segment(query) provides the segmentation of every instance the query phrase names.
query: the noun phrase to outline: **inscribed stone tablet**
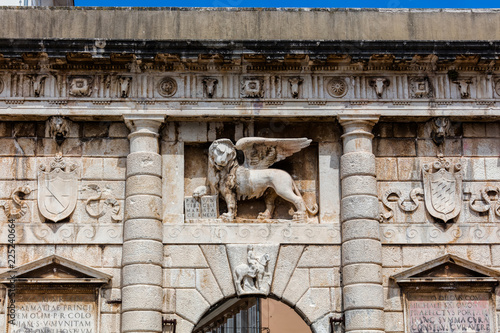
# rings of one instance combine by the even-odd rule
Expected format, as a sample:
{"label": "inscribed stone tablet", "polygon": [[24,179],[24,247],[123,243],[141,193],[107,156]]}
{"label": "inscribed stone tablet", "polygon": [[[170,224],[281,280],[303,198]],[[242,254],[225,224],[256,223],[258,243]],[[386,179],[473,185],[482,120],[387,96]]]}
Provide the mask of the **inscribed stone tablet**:
{"label": "inscribed stone tablet", "polygon": [[455,292],[419,293],[412,293],[407,295],[408,305],[408,329],[410,333],[420,333],[424,332],[443,333],[467,332],[484,333],[492,333],[494,325],[490,294],[482,292],[475,293],[459,292]]}
{"label": "inscribed stone tablet", "polygon": [[199,219],[200,217],[200,201],[199,201],[192,197],[185,197],[185,218],[186,220],[195,219]]}
{"label": "inscribed stone tablet", "polygon": [[216,219],[218,216],[218,196],[203,196],[201,199],[201,217],[204,218]]}
{"label": "inscribed stone tablet", "polygon": [[29,289],[27,290],[19,290],[15,296],[15,304],[16,308],[15,317],[15,325],[8,324],[8,332],[13,333],[36,332],[51,332],[92,333],[97,333],[97,296],[95,290],[90,289],[84,290],[61,290]]}

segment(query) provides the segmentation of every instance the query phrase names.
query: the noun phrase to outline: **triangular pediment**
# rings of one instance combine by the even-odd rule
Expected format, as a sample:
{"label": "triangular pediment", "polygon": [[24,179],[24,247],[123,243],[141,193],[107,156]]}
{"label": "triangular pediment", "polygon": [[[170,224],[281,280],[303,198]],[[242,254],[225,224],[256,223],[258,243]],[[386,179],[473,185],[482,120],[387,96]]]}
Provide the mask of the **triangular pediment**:
{"label": "triangular pediment", "polygon": [[497,283],[500,278],[500,272],[459,257],[451,254],[448,254],[420,265],[415,266],[390,277],[399,284],[411,283],[448,282],[479,282],[488,283],[493,282]]}
{"label": "triangular pediment", "polygon": [[103,284],[108,283],[112,276],[99,271],[95,269],[56,255],[51,256],[37,260],[1,274],[0,275],[0,283],[11,283],[14,276],[16,282],[33,283],[96,283]]}

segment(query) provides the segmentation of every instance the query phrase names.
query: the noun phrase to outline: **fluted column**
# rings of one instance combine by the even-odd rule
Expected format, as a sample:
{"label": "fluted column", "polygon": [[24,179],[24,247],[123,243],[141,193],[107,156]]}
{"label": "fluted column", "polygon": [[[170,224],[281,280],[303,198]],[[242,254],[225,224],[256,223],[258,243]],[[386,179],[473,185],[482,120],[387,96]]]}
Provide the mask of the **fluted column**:
{"label": "fluted column", "polygon": [[159,129],[163,121],[164,117],[140,115],[141,116],[126,116],[125,121],[130,130],[129,138],[130,142],[130,153],[127,157],[127,168],[125,214],[124,223],[124,238],[122,258],[122,332],[162,332],[162,260],[163,262],[161,180],[162,169],[161,156],[159,152]]}
{"label": "fluted column", "polygon": [[372,151],[372,127],[378,121],[378,117],[352,116],[339,116],[339,121],[344,130],[343,138],[343,154],[341,158],[341,171],[342,197],[341,210],[342,232],[342,261],[343,291],[345,318],[345,332],[384,332],[384,305],[381,266],[382,259],[378,217],[379,213],[376,182],[375,157]]}

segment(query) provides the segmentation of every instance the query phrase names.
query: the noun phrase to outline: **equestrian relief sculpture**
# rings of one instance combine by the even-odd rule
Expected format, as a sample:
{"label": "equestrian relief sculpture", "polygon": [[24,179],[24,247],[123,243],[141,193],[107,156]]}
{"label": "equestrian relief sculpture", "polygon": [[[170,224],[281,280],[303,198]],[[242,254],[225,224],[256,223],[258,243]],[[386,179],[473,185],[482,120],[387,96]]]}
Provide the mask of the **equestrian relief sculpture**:
{"label": "equestrian relief sculpture", "polygon": [[[309,146],[312,140],[306,138],[278,139],[255,137],[249,137],[238,140],[235,145],[228,139],[220,139],[213,142],[209,148],[208,159],[208,170],[207,185],[196,188],[192,197],[198,199],[205,195],[221,195],[226,202],[228,211],[221,216],[224,221],[229,222],[236,218],[238,200],[257,198],[264,196],[266,209],[258,215],[259,219],[271,219],[275,208],[275,200],[278,196],[291,203],[295,206],[296,210],[293,214],[293,220],[298,221],[308,219],[308,214],[316,215],[318,211],[318,206],[308,207],[292,177],[287,172],[277,169],[268,169],[271,165]],[[237,158],[237,151],[242,151],[245,160],[240,164]]]}

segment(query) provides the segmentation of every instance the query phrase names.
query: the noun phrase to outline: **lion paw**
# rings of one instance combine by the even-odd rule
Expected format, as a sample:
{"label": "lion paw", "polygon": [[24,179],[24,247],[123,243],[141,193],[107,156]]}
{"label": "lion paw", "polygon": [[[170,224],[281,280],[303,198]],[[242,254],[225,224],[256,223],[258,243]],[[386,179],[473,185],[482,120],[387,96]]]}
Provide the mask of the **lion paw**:
{"label": "lion paw", "polygon": [[258,214],[258,219],[269,219],[271,218],[271,214],[269,212],[265,211],[266,212],[262,212]]}
{"label": "lion paw", "polygon": [[221,217],[223,221],[224,222],[229,223],[227,222],[232,222],[234,219],[234,215],[229,213],[223,213],[221,216]]}
{"label": "lion paw", "polygon": [[297,212],[293,214],[293,221],[297,221],[306,220],[308,216],[307,217],[307,213],[303,212],[304,213]]}

